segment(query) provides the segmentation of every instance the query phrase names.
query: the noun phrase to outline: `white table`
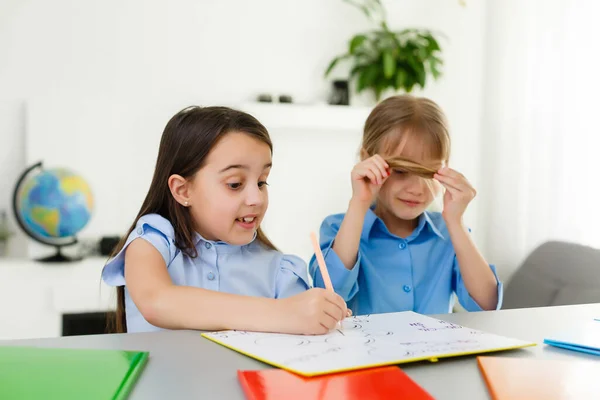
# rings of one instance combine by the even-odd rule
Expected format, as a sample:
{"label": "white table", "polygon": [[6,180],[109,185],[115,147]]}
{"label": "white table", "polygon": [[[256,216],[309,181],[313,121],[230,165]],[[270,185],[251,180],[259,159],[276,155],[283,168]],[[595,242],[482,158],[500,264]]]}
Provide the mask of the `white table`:
{"label": "white table", "polygon": [[[230,350],[201,337],[196,331],[165,331],[156,333],[84,336],[0,342],[0,345],[27,345],[45,347],[91,348],[139,350],[150,351],[150,357],[147,365],[131,394],[131,399],[203,398],[210,399],[244,399],[236,374],[237,369],[263,369],[272,367]],[[438,315],[434,317],[492,333],[537,342],[537,346],[495,354],[508,357],[532,357],[548,359],[585,359],[599,361],[599,357],[546,346],[541,343],[545,336],[566,326],[576,329],[590,319],[600,318],[600,304],[585,305]],[[401,365],[403,370],[437,399],[490,399],[478,369],[475,356],[466,357],[443,359],[436,363],[425,362]]]}

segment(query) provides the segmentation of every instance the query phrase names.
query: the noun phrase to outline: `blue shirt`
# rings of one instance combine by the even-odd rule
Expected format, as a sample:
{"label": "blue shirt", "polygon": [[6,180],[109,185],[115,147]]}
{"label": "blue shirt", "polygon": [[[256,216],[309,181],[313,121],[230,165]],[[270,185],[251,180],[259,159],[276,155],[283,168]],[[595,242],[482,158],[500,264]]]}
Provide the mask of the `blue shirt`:
{"label": "blue shirt", "polygon": [[[352,270],[348,270],[332,248],[333,243],[345,214],[331,215],[323,221],[320,231],[320,242],[326,263],[335,291],[345,299],[350,309],[357,315],[404,311],[409,310],[423,314],[438,314],[451,312],[453,300],[452,294],[456,293],[460,303],[467,311],[481,311],[482,309],[470,296],[463,282],[455,252],[444,221],[440,213],[425,212],[418,218],[418,225],[411,235],[404,239],[390,233],[382,220],[370,208],[365,217],[359,248],[357,260]],[[324,287],[324,283],[314,256],[309,267],[315,286]],[[498,283],[498,300],[497,309],[501,308],[502,296],[502,284],[497,277],[495,267],[490,265]]]}
{"label": "blue shirt", "polygon": [[[125,250],[132,241],[138,238],[146,240],[158,250],[164,259],[169,274],[174,284],[194,287],[234,294],[272,298],[284,298],[303,292],[309,288],[306,263],[297,256],[285,255],[277,251],[268,249],[256,240],[249,244],[240,246],[206,240],[196,233],[195,242],[199,257],[191,258],[174,245],[174,228],[168,220],[157,214],[149,214],[140,218],[119,254],[109,261],[102,271],[102,278],[107,284],[113,286],[124,286],[124,262]],[[145,320],[132,300],[125,286],[126,320],[128,332],[142,332],[160,330]]]}

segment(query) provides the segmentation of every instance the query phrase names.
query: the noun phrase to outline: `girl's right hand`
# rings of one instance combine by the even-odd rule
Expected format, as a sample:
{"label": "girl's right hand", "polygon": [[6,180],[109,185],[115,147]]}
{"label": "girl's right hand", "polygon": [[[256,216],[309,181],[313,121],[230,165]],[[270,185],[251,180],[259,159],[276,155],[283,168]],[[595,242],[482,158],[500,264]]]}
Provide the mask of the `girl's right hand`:
{"label": "girl's right hand", "polygon": [[389,165],[380,155],[377,154],[366,159],[355,165],[351,173],[352,187],[353,194],[351,199],[356,201],[369,207],[374,200],[383,184],[390,175],[388,171]]}
{"label": "girl's right hand", "polygon": [[336,327],[339,321],[352,314],[348,310],[345,301],[337,294],[329,290],[318,288],[312,288],[300,294],[280,300],[284,303],[284,315],[285,325],[282,330],[288,333],[314,335],[321,334],[325,334]]}

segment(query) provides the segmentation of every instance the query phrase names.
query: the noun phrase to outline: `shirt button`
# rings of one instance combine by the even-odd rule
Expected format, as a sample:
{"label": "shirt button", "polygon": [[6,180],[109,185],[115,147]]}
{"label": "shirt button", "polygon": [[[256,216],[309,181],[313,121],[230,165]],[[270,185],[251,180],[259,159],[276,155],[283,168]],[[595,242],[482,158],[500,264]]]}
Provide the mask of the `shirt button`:
{"label": "shirt button", "polygon": [[137,231],[138,234],[141,235],[143,234],[143,230],[142,228],[138,228]]}
{"label": "shirt button", "polygon": [[208,242],[206,242],[205,245],[206,248],[209,249],[212,247],[212,244]]}
{"label": "shirt button", "polygon": [[411,287],[408,285],[404,285],[403,288],[403,290],[407,293],[411,291]]}
{"label": "shirt button", "polygon": [[213,280],[215,279],[215,275],[211,272],[210,272],[207,277],[208,277],[208,279],[212,281]]}
{"label": "shirt button", "polygon": [[407,245],[406,244],[405,242],[402,242],[397,246],[401,249],[405,249]]}

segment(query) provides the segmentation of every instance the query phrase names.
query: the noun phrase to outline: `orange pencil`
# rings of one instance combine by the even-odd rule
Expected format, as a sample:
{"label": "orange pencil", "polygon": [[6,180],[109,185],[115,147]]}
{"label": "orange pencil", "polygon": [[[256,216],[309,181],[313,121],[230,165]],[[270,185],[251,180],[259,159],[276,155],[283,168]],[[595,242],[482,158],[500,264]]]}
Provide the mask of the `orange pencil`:
{"label": "orange pencil", "polygon": [[321,274],[323,278],[326,289],[333,291],[334,290],[324,259],[324,257],[320,248],[315,232],[311,232],[311,238],[316,257]]}
{"label": "orange pencil", "polygon": [[[326,289],[335,292],[327,269],[323,255],[318,242],[317,237],[315,231],[310,234],[317,261]],[[342,328],[341,322],[338,322],[338,327]]]}

